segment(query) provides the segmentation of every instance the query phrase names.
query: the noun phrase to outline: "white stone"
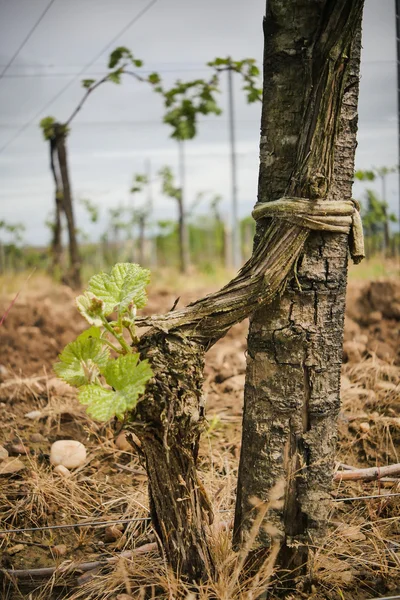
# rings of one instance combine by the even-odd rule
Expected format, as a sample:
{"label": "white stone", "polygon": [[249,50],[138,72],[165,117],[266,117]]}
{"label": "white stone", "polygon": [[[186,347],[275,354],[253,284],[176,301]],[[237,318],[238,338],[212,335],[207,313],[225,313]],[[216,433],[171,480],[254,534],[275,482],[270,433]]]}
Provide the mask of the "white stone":
{"label": "white stone", "polygon": [[70,473],[69,469],[62,465],[59,465],[54,468],[54,472],[61,477],[65,478],[69,478],[71,475],[71,471]]}
{"label": "white stone", "polygon": [[50,454],[50,462],[55,466],[61,465],[69,469],[80,467],[85,463],[86,457],[86,450],[84,445],[78,441],[72,440],[60,440],[52,443]]}
{"label": "white stone", "polygon": [[25,415],[26,418],[34,420],[42,417],[42,412],[39,410],[35,410],[27,413]]}

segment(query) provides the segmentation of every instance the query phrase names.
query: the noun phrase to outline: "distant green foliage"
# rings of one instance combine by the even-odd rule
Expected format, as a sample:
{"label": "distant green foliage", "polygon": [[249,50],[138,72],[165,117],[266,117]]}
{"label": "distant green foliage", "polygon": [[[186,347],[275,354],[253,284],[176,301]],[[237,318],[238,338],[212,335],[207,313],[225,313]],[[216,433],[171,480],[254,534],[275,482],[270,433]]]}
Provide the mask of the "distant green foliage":
{"label": "distant green foliage", "polygon": [[362,216],[364,231],[367,236],[374,235],[383,231],[384,226],[387,221],[396,222],[398,218],[393,214],[388,214],[388,203],[378,198],[380,197],[371,189],[366,189],[366,205],[362,207]]}
{"label": "distant green foliage", "polygon": [[91,88],[96,81],[95,79],[83,79],[82,82],[82,86],[87,89]]}
{"label": "distant green foliage", "polygon": [[4,220],[0,220],[0,231],[6,232],[12,239],[12,243],[17,244],[23,241],[23,237],[22,235],[25,230],[25,225],[21,223],[8,223]]}
{"label": "distant green foliage", "polygon": [[[389,206],[385,198],[380,198],[376,192],[368,188],[365,192],[366,202],[362,207],[362,212],[363,225],[366,236],[373,236],[383,232],[386,224],[397,221],[396,215],[388,213]],[[388,167],[384,166],[379,168],[375,167],[368,170],[359,170],[355,172],[354,177],[360,181],[372,182],[381,179],[383,185],[387,175],[398,172],[398,166]],[[381,192],[384,193],[384,186]]]}
{"label": "distant green foliage", "polygon": [[170,167],[166,166],[159,170],[159,174],[161,178],[162,186],[162,192],[167,196],[176,200],[181,201],[182,195],[181,188],[176,186],[174,182],[174,178],[173,173]]}
{"label": "distant green foliage", "polygon": [[68,135],[69,129],[67,125],[58,123],[54,117],[49,116],[42,119],[39,124],[42,130],[43,135],[45,140],[50,140],[55,137],[55,127],[57,126],[59,134],[64,135]]}
{"label": "distant green foliage", "polygon": [[[88,414],[100,421],[106,421],[115,416],[122,419],[127,411],[134,409],[153,373],[147,360],[141,361],[138,353],[133,352],[133,346],[138,343],[135,331],[135,319],[137,309],[143,308],[147,302],[146,287],[150,278],[150,272],[136,264],[120,263],[113,267],[110,274],[104,273],[97,274],[90,279],[87,291],[76,299],[76,303],[79,311],[92,326],[74,341],[67,345],[59,357],[59,362],[54,365],[54,370],[63,380],[79,389],[78,400],[86,406]],[[124,336],[123,331],[128,331],[133,344],[129,345]],[[111,357],[110,349],[119,355],[116,359]],[[116,313],[116,320],[108,320],[112,313]]]}
{"label": "distant green foliage", "polygon": [[206,64],[215,69],[218,74],[224,71],[230,70],[241,75],[244,82],[242,89],[245,91],[248,103],[261,102],[263,93],[260,75],[260,71],[256,64],[256,60],[251,58],[246,58],[235,62],[231,57],[221,58],[219,57]]}
{"label": "distant green foliage", "polygon": [[55,118],[54,118],[50,116],[43,118],[40,122],[40,126],[42,130],[45,140],[50,140],[53,136],[54,138],[54,125],[56,122]]}
{"label": "distant green foliage", "polygon": [[355,173],[355,178],[361,181],[374,181],[378,178],[384,178],[388,175],[393,173],[398,172],[399,168],[396,166],[388,167],[385,166],[381,167],[374,167],[369,170],[357,170]]}
{"label": "distant green foliage", "polygon": [[148,183],[148,178],[146,174],[136,174],[133,180],[133,184],[130,190],[131,195],[132,194],[142,192],[144,188]]}
{"label": "distant green foliage", "polygon": [[108,66],[110,69],[114,69],[115,67],[119,66],[122,61],[130,63],[136,67],[143,67],[143,61],[135,58],[130,50],[127,47],[121,46],[118,47],[110,54]]}
{"label": "distant green foliage", "polygon": [[209,82],[202,79],[198,79],[186,82],[178,80],[172,88],[165,90],[160,83],[160,79],[155,78],[153,73],[152,79],[149,83],[153,83],[155,91],[159,93],[163,96],[166,112],[163,119],[165,123],[171,126],[172,130],[171,137],[180,141],[192,139],[196,136],[197,130],[197,121],[200,114],[204,115],[213,114],[218,115],[222,112],[217,103],[216,94],[219,93],[217,77],[213,76]]}
{"label": "distant green foliage", "polygon": [[99,207],[95,203],[88,199],[84,198],[80,199],[80,204],[82,204],[86,210],[92,223],[97,223],[99,219]]}

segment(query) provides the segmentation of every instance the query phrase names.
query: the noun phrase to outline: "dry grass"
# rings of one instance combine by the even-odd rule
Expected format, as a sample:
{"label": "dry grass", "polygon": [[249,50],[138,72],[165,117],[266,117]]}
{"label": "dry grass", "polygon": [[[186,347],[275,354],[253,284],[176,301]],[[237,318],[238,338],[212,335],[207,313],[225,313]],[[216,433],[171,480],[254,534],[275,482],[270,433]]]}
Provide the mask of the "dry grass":
{"label": "dry grass", "polygon": [[[103,426],[92,422],[76,402],[74,393],[48,373],[28,377],[12,372],[0,386],[0,418],[4,424],[0,437],[4,441],[23,439],[32,452],[22,459],[27,469],[12,477],[0,478],[0,529],[115,519],[148,517],[146,476],[135,453],[119,451],[115,444],[116,431],[113,423]],[[51,578],[31,585],[5,580],[0,588],[0,597],[9,600],[24,598],[30,600],[118,600],[153,598],[160,600],[257,600],[270,584],[279,543],[274,541],[270,553],[257,574],[247,572],[246,559],[258,527],[268,521],[268,504],[259,505],[259,521],[243,554],[237,554],[231,549],[232,517],[234,508],[240,438],[240,417],[243,388],[245,326],[232,333],[209,353],[205,390],[208,406],[209,429],[203,438],[199,462],[200,475],[213,501],[216,518],[210,533],[210,544],[216,557],[217,575],[201,586],[190,586],[170,572],[162,556],[152,552],[120,559],[77,581],[77,575],[56,573]],[[291,599],[310,598],[317,600],[361,600],[382,596],[400,588],[400,498],[384,498],[384,494],[400,491],[398,481],[364,483],[347,482],[334,485],[333,496],[348,497],[382,494],[382,499],[364,501],[338,502],[333,505],[328,534],[324,541],[314,541],[312,561],[312,589],[305,595],[299,587]],[[338,461],[358,467],[381,466],[400,461],[400,368],[371,355],[360,362],[343,364],[342,409],[339,421]],[[144,521],[124,524],[121,537],[112,542],[106,540],[104,527],[45,531],[0,536],[4,567],[29,568],[103,559],[154,540],[154,534]],[[83,442],[88,450],[87,462],[67,479],[56,476],[49,463],[49,450],[51,442],[62,438],[74,438]],[[51,548],[60,543],[67,544],[67,555],[56,559]],[[44,437],[44,443],[30,444],[30,434],[40,432]],[[31,421],[24,415],[33,410],[41,411],[40,418]],[[177,278],[175,288],[168,291],[167,304],[182,283]],[[25,548],[14,555],[7,552],[20,543]],[[225,380],[221,382],[215,375],[223,373]],[[280,502],[278,493],[270,502]],[[156,295],[164,298],[161,286]]]}

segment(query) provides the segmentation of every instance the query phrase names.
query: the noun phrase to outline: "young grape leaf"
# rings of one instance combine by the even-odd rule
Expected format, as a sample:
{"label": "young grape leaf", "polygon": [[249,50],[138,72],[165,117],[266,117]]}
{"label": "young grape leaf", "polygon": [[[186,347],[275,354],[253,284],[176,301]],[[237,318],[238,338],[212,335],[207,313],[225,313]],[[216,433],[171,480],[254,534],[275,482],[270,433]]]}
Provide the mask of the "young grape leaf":
{"label": "young grape leaf", "polygon": [[89,292],[84,293],[76,298],[76,304],[79,311],[86,320],[92,325],[98,327],[102,326],[103,322],[103,317],[105,317],[105,309],[104,302]]}
{"label": "young grape leaf", "polygon": [[68,344],[59,356],[60,361],[54,365],[54,370],[58,376],[71,385],[79,387],[88,384],[92,383],[99,374],[101,370],[105,369],[109,360],[109,349],[105,347],[100,339],[100,331],[97,327],[93,327],[84,332],[74,341]]}
{"label": "young grape leaf", "polygon": [[139,361],[139,354],[129,354],[109,362],[102,371],[108,384],[114,388],[113,390],[107,389],[95,384],[85,386],[80,389],[79,394],[79,400],[82,404],[87,405],[87,413],[97,420],[102,421],[106,421],[115,416],[122,418],[127,411],[132,409],[136,406],[139,396],[144,393],[146,384],[151,378],[153,374],[147,360]]}
{"label": "young grape leaf", "polygon": [[104,315],[110,315],[117,306],[121,313],[125,312],[132,302],[138,308],[145,306],[147,299],[145,288],[150,279],[150,271],[142,268],[138,264],[124,263],[118,263],[112,269],[110,275],[105,273],[101,273],[92,277],[89,282],[89,292],[104,302]]}

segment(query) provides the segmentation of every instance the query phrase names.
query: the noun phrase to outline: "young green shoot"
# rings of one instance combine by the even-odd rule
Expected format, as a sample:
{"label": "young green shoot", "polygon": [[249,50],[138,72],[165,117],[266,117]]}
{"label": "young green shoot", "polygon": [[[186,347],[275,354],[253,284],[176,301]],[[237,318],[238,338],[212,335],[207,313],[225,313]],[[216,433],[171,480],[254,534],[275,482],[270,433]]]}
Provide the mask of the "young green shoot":
{"label": "young green shoot", "polygon": [[[89,282],[88,289],[76,299],[78,310],[91,326],[65,347],[53,369],[59,377],[69,384],[78,388],[78,399],[87,409],[88,414],[99,421],[106,421],[114,417],[122,419],[127,411],[133,410],[143,394],[147,383],[153,375],[151,368],[147,360],[140,360],[139,354],[133,351],[138,342],[135,327],[136,311],[147,304],[146,287],[150,279],[150,271],[136,264],[126,263],[118,263],[112,269],[110,274],[102,273],[93,276]],[[125,330],[129,335],[132,343],[128,343],[124,334]],[[116,316],[115,320],[110,320],[111,315]]]}

